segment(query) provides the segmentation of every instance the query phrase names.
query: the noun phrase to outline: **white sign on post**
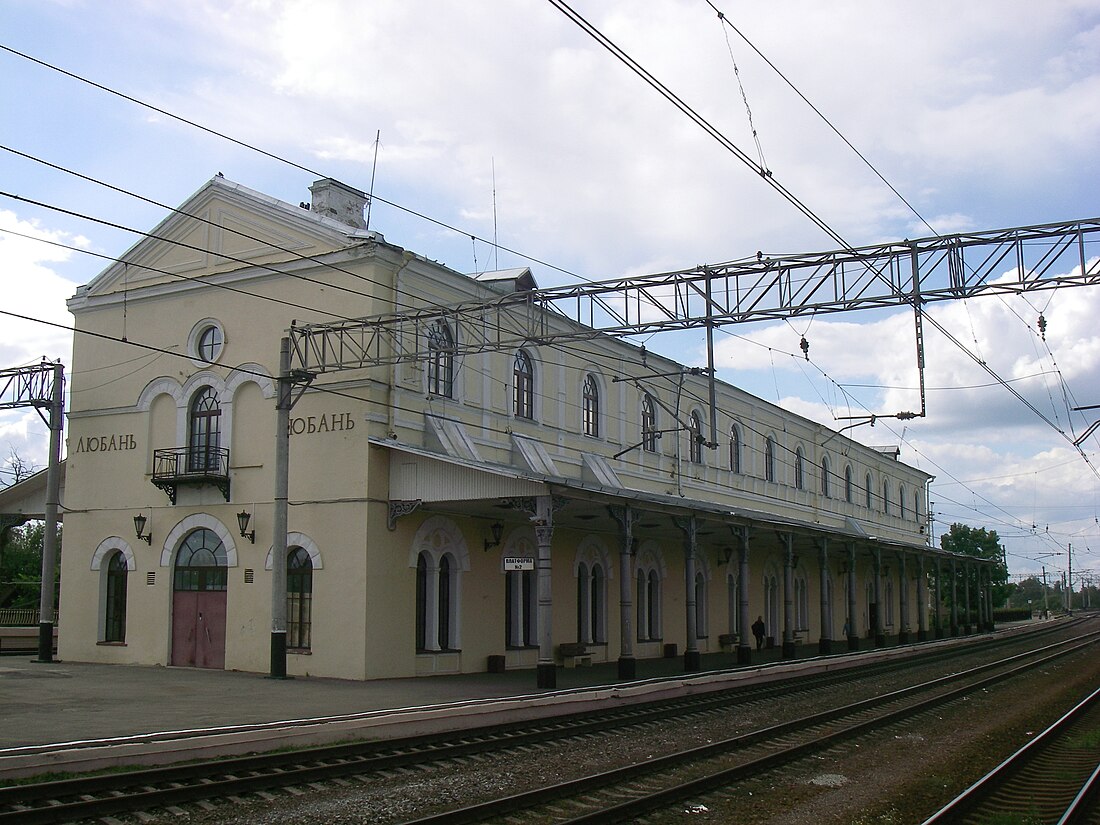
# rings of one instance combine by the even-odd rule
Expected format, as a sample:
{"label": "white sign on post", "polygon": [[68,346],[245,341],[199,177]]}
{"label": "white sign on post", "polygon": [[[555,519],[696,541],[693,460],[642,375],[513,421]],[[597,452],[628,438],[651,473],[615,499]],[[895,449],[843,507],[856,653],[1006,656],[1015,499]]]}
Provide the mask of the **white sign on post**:
{"label": "white sign on post", "polygon": [[531,557],[505,557],[503,560],[503,569],[505,572],[518,571],[533,571],[535,568],[535,559]]}

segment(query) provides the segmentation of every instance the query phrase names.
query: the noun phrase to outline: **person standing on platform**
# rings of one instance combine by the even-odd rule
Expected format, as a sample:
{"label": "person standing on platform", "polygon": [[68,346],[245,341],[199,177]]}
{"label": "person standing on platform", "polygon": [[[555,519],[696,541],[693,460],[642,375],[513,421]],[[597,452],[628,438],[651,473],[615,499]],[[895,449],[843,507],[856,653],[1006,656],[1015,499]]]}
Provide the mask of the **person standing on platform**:
{"label": "person standing on platform", "polygon": [[758,651],[762,649],[766,628],[762,616],[758,616],[757,620],[753,623],[751,627],[756,643],[756,648]]}

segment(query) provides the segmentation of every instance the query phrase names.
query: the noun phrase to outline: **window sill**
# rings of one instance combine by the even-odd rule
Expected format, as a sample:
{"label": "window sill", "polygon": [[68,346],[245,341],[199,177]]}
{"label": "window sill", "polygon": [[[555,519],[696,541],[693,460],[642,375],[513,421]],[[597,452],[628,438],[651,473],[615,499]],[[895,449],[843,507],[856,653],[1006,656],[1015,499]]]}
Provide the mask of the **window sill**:
{"label": "window sill", "polygon": [[287,648],[285,652],[288,654],[301,655],[312,655],[312,650],[309,648]]}
{"label": "window sill", "polygon": [[97,641],[97,646],[124,647],[128,645],[123,641]]}

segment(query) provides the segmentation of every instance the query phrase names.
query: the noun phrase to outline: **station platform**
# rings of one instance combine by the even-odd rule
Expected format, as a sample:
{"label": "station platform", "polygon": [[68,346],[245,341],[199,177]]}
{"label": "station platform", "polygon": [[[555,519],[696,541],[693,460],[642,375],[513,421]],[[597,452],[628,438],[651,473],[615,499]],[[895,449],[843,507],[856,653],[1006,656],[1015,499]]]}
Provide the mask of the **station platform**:
{"label": "station platform", "polygon": [[[539,690],[533,670],[358,681],[317,678],[271,679],[256,673],[153,666],[111,665],[61,661],[40,663],[25,655],[0,658],[0,780],[52,770],[81,771],[117,764],[155,764],[179,759],[252,752],[290,745],[300,747],[355,738],[386,738],[532,718],[635,700],[671,697],[750,682],[854,666],[875,658],[910,655],[916,646],[896,646],[896,638],[877,650],[868,639],[859,653],[819,657],[817,645],[799,645],[795,659],[782,659],[779,647],[754,652],[751,665],[737,667],[735,653],[703,654],[701,672],[684,673],[683,657],[637,660],[635,680],[618,680],[616,662],[558,669],[555,690]],[[960,644],[970,636],[925,643],[925,645]]]}

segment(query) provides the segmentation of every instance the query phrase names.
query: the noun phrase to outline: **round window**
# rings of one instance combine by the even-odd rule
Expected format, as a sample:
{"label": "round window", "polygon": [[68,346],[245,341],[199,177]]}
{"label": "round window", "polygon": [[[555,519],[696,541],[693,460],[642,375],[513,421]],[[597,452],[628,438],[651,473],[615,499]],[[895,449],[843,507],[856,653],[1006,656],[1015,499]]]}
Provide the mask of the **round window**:
{"label": "round window", "polygon": [[202,360],[214,362],[220,354],[224,340],[221,329],[216,326],[209,326],[202,331],[199,338],[198,347],[198,355]]}

